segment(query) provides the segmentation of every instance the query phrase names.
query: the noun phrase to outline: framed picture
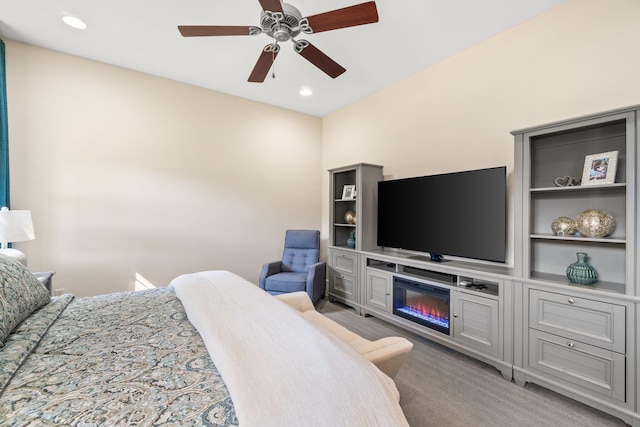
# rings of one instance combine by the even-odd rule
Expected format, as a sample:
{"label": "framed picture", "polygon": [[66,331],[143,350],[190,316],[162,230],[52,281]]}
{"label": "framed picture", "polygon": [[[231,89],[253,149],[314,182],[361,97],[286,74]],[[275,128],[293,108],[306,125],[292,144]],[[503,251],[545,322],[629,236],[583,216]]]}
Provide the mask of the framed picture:
{"label": "framed picture", "polygon": [[581,185],[596,185],[611,184],[615,182],[615,179],[617,164],[618,151],[610,151],[586,156],[584,165]]}
{"label": "framed picture", "polygon": [[342,198],[342,199],[351,200],[355,199],[356,194],[355,189],[355,185],[344,185],[343,189]]}

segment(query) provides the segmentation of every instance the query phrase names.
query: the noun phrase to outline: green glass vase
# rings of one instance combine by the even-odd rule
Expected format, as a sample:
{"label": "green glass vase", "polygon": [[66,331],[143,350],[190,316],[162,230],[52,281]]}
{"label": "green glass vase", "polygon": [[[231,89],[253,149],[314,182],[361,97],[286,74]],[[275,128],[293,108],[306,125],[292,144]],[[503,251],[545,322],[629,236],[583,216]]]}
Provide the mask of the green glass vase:
{"label": "green glass vase", "polygon": [[590,285],[596,282],[597,278],[597,272],[594,267],[588,264],[586,261],[588,254],[579,252],[577,254],[577,262],[574,263],[568,266],[566,270],[566,275],[571,282],[583,285]]}
{"label": "green glass vase", "polygon": [[355,231],[351,231],[348,239],[347,240],[347,246],[350,248],[355,248],[356,244]]}

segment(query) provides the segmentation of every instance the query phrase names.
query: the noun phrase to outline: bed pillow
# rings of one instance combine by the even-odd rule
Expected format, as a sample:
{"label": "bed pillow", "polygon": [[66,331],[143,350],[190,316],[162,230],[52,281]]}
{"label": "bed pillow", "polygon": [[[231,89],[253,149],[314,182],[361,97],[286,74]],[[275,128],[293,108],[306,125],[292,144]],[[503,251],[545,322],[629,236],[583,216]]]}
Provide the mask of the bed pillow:
{"label": "bed pillow", "polygon": [[50,301],[50,295],[44,285],[40,283],[30,271],[19,262],[7,257],[0,255],[0,346],[2,346],[6,338],[12,331],[17,326],[32,313]]}

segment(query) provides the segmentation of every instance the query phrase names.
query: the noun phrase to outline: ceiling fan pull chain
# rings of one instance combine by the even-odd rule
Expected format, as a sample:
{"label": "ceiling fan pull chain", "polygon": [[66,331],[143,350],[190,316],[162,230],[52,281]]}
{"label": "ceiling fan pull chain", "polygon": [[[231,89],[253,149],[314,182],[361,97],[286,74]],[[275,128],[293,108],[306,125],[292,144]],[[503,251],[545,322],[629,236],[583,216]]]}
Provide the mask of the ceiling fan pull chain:
{"label": "ceiling fan pull chain", "polygon": [[274,79],[276,78],[275,69],[275,54],[279,49],[277,42],[274,44],[274,48],[272,51],[272,79]]}

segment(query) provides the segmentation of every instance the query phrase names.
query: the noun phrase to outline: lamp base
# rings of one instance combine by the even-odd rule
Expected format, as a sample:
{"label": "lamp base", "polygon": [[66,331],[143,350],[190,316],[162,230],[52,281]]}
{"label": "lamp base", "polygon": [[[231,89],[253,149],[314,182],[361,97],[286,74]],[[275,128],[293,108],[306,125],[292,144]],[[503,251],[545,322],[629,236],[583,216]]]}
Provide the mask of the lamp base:
{"label": "lamp base", "polygon": [[16,249],[6,248],[4,249],[0,249],[0,256],[4,256],[15,260],[19,262],[25,266],[26,268],[27,264],[27,259],[24,253]]}

